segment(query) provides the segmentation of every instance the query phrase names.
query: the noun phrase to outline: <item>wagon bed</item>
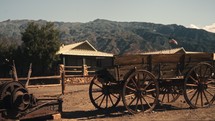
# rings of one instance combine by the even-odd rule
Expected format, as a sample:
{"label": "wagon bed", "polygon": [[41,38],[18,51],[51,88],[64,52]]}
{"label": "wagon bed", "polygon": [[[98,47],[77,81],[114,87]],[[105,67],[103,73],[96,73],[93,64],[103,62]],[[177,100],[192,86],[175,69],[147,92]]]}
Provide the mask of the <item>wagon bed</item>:
{"label": "wagon bed", "polygon": [[211,64],[212,66],[213,64],[213,54],[211,53],[194,53],[192,54],[161,54],[141,55],[132,55],[116,56],[114,60],[114,65],[118,65],[120,67],[124,70],[128,70],[127,71],[134,67],[134,66],[138,68],[147,70],[153,73],[156,77],[161,79],[164,78],[164,79],[169,78],[183,78],[184,74],[190,69],[196,65],[201,62],[206,62]]}

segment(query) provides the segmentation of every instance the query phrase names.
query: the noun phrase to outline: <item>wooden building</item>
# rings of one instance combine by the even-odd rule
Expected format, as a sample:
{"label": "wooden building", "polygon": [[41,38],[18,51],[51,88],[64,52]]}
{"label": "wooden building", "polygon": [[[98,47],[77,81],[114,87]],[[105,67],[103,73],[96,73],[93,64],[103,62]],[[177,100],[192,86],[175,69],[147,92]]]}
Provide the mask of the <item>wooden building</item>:
{"label": "wooden building", "polygon": [[[57,54],[59,54],[61,58],[62,64],[66,67],[70,68],[70,74],[73,75],[86,75],[95,72],[95,69],[99,67],[107,67],[112,65],[113,63],[113,54],[103,52],[99,51],[96,49],[86,40],[86,41],[76,43],[63,46],[62,46]],[[87,72],[85,71],[87,68]]]}

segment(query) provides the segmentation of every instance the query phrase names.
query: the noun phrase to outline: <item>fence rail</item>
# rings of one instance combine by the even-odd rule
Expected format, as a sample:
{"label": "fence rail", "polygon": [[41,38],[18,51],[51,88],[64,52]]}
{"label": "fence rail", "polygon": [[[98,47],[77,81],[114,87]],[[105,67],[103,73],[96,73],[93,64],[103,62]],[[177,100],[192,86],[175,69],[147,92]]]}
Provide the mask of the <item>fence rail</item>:
{"label": "fence rail", "polygon": [[82,66],[64,66],[65,75],[91,75],[95,74],[95,73],[97,69],[97,68],[91,66],[87,66],[86,65]]}

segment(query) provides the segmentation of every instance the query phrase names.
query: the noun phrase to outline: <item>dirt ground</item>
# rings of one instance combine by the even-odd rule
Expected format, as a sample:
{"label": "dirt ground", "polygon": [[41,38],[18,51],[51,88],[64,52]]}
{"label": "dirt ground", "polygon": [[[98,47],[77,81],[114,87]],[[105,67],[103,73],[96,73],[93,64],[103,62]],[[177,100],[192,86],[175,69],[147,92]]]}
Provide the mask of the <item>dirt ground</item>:
{"label": "dirt ground", "polygon": [[[65,95],[62,96],[64,102],[63,103],[63,109],[62,116],[61,116],[63,121],[85,120],[102,121],[104,120],[115,121],[121,120],[126,121],[130,120],[153,121],[161,120],[178,121],[189,121],[193,120],[197,121],[200,120],[211,121],[215,121],[215,104],[208,108],[190,109],[188,105],[185,103],[183,95],[182,97],[181,95],[177,101],[176,99],[176,102],[169,104],[164,104],[156,107],[155,110],[150,113],[141,113],[133,115],[128,114],[128,113],[124,107],[122,101],[120,101],[119,105],[114,109],[107,112],[108,111],[101,110],[97,110],[92,104],[89,98],[88,89],[89,91],[89,86],[90,85],[87,84],[83,85],[66,85],[66,91]],[[44,94],[44,92],[48,94],[53,92],[53,90],[56,91],[60,92],[60,88],[54,87],[48,87],[48,88],[41,87],[39,88],[31,89],[29,90],[35,93],[35,95],[39,95]]]}

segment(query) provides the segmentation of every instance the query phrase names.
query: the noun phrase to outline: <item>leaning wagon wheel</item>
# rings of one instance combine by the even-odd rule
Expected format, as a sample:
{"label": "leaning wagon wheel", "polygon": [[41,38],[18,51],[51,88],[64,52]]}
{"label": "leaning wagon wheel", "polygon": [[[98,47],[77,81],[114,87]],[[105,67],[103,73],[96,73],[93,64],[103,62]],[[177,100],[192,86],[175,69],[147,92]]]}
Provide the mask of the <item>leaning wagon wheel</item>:
{"label": "leaning wagon wheel", "polygon": [[101,109],[106,109],[116,107],[119,102],[121,98],[120,99],[120,95],[115,89],[114,91],[114,87],[117,87],[117,84],[109,81],[105,81],[103,78],[96,76],[95,76],[91,82],[90,84],[89,91],[89,96],[92,103],[96,108]]}
{"label": "leaning wagon wheel", "polygon": [[159,92],[158,83],[154,76],[150,72],[143,70],[139,70],[134,72],[129,76],[124,85],[123,88],[122,98],[124,105],[129,112],[133,114],[140,112],[148,112],[153,110],[156,105],[158,100]]}
{"label": "leaning wagon wheel", "polygon": [[13,118],[17,117],[19,113],[26,110],[30,104],[30,97],[27,90],[25,88],[20,82],[14,81],[10,81],[12,82],[7,82],[1,86],[0,91],[0,100],[2,101],[2,105],[3,105],[6,110],[7,108],[7,116]]}
{"label": "leaning wagon wheel", "polygon": [[215,98],[215,73],[214,68],[209,64],[205,63],[201,63],[191,69],[188,73],[185,79],[184,84],[184,97],[186,101],[190,106],[191,108],[206,107],[210,106],[214,102]]}
{"label": "leaning wagon wheel", "polygon": [[159,99],[162,103],[170,103],[174,102],[180,97],[181,93],[181,91],[177,89],[177,87],[173,85],[170,85],[160,88],[160,92]]}

